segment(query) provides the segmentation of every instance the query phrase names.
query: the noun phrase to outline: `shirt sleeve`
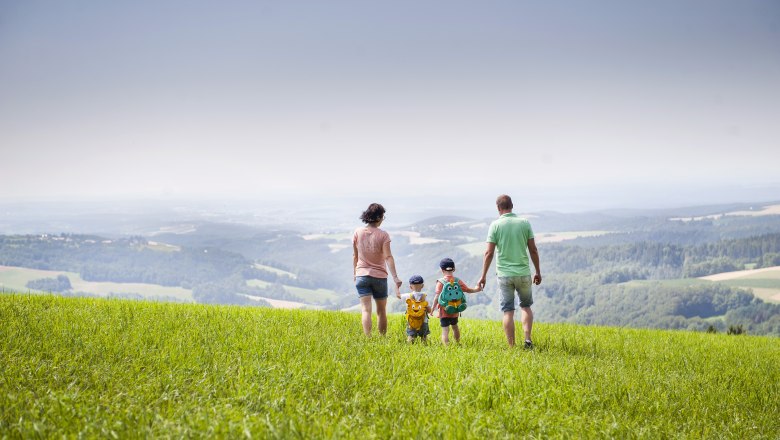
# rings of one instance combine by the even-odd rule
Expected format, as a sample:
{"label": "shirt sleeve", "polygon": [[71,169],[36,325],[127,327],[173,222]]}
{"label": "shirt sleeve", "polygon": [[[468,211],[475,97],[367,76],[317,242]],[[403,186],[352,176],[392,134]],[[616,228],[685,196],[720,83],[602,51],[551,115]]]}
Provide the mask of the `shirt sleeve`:
{"label": "shirt sleeve", "polygon": [[442,292],[443,288],[443,287],[442,283],[437,280],[436,283],[435,294],[438,295]]}
{"label": "shirt sleeve", "polygon": [[496,232],[497,228],[496,227],[496,223],[494,222],[490,225],[486,241],[486,242],[491,243],[497,243]]}

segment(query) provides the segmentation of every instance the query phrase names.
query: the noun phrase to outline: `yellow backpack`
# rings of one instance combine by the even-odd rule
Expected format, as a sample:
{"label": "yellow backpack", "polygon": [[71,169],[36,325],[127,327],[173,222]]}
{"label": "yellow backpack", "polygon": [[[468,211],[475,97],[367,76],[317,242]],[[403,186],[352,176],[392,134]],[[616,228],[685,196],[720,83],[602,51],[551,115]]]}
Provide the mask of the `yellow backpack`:
{"label": "yellow backpack", "polygon": [[414,330],[420,330],[427,312],[428,302],[424,293],[418,302],[417,302],[412,294],[406,301],[407,305],[406,317],[410,328]]}

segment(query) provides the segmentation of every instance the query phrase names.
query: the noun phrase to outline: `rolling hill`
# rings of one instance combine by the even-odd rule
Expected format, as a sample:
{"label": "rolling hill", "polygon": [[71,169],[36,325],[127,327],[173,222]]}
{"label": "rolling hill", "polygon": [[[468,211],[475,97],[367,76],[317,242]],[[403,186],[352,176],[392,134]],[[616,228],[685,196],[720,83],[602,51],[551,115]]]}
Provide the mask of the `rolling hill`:
{"label": "rolling hill", "polygon": [[51,295],[0,294],[0,436],[14,438],[94,437],[325,438],[683,438],[776,439],[780,434],[777,416],[780,412],[780,349],[775,338],[765,337],[538,323],[534,331],[536,346],[532,351],[506,348],[499,321],[464,320],[461,344],[446,347],[437,342],[440,330],[434,321],[430,346],[406,344],[401,316],[391,316],[387,337],[363,337],[358,314],[329,311],[303,311],[245,307],[60,297]]}

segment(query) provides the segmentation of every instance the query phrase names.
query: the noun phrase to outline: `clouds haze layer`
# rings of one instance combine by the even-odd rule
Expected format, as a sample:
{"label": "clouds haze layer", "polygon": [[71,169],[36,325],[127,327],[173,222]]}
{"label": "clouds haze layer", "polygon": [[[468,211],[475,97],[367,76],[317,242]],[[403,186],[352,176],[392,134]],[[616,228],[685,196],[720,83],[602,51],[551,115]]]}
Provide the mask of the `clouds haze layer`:
{"label": "clouds haze layer", "polygon": [[0,198],[192,196],[216,197],[357,196],[485,196],[492,200],[496,192],[531,192],[539,199],[580,195],[659,204],[673,187],[695,199],[731,192],[736,199],[757,193],[777,196],[780,128],[780,6],[776,1],[717,1],[599,2],[436,1],[426,2],[184,2],[11,1],[0,4],[0,134],[3,168]]}

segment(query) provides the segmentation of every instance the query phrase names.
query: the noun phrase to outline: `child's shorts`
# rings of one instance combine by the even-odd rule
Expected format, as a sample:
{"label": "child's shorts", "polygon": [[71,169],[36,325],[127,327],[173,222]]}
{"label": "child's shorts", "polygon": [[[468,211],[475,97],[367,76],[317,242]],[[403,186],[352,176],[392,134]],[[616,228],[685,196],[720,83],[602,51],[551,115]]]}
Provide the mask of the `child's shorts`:
{"label": "child's shorts", "polygon": [[451,325],[457,325],[458,323],[458,317],[446,318],[447,317],[443,318],[440,318],[440,325],[443,329],[443,327],[447,327]]}
{"label": "child's shorts", "polygon": [[425,337],[429,334],[430,334],[429,326],[427,322],[423,322],[420,329],[419,330],[415,330],[411,328],[407,325],[406,333],[408,336],[415,337],[419,336],[421,337]]}

